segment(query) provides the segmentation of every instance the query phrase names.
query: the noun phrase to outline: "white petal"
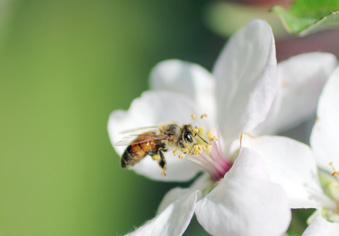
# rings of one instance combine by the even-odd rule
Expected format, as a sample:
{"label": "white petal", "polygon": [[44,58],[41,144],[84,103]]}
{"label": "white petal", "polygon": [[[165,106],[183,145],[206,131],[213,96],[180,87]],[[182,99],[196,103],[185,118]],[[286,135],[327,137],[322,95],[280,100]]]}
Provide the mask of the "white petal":
{"label": "white petal", "polygon": [[157,212],[160,213],[165,209],[171,204],[177,200],[182,196],[189,193],[194,192],[194,190],[189,188],[182,188],[176,187],[178,188],[174,188],[168,191],[163,198],[158,208]]}
{"label": "white petal", "polygon": [[302,235],[303,236],[338,236],[339,234],[339,223],[333,223],[329,222],[319,215],[315,218]]}
{"label": "white petal", "polygon": [[204,189],[208,187],[213,185],[214,183],[208,174],[204,174],[201,176],[196,180],[194,182],[189,188],[174,188],[167,192],[163,198],[158,208],[158,213],[162,212],[166,207],[175,201],[183,195],[186,194],[198,191],[199,198],[201,196],[200,192]]}
{"label": "white petal", "polygon": [[317,161],[320,166],[325,169],[331,170],[329,163],[333,162],[334,166],[339,169],[339,146],[338,148],[339,140],[339,74],[339,67],[334,72],[325,86],[325,87],[320,98],[317,115],[318,117],[315,125],[312,132],[311,139],[311,144],[317,158]]}
{"label": "white petal", "polygon": [[252,22],[230,39],[217,61],[213,72],[217,81],[216,85],[217,97],[218,121],[224,137],[228,143],[239,136],[240,132],[244,131],[248,132],[253,130],[259,124],[265,120],[274,99],[278,86],[278,79],[276,73],[276,65],[275,46],[272,31],[269,25],[263,21],[257,20]]}
{"label": "white petal", "polygon": [[319,96],[325,83],[336,66],[336,58],[334,55],[327,53],[306,53],[291,58],[278,64],[278,70],[280,81],[279,91],[270,112],[267,120],[259,126],[260,133],[266,134],[284,131],[297,125],[309,118],[315,113]]}
{"label": "white petal", "polygon": [[166,207],[163,211],[154,218],[146,223],[142,226],[133,232],[126,235],[133,236],[171,236],[175,235],[178,236],[182,235],[188,226],[194,213],[195,206],[197,199],[197,192],[189,192],[191,193],[184,194],[179,198],[171,204]]}
{"label": "white petal", "polygon": [[183,61],[179,60],[172,59],[161,62],[155,66],[151,74],[151,88],[157,90],[167,90],[180,93],[191,98],[195,103],[198,107],[198,111],[201,113],[206,113],[212,120],[215,116],[214,80],[209,72],[202,67],[196,64]]}
{"label": "white petal", "polygon": [[256,154],[243,148],[232,168],[212,191],[204,198],[198,201],[196,208],[196,215],[199,222],[209,234],[216,235],[249,236],[277,236],[281,235],[287,230],[290,220],[291,215],[286,196],[282,189],[277,185],[266,180],[264,167],[261,163],[260,157]]}
{"label": "white petal", "polygon": [[322,190],[318,179],[315,158],[309,147],[301,143],[291,139],[283,137],[275,136],[249,137],[251,136],[244,135],[242,143],[244,147],[248,147],[258,153],[265,163],[265,167],[266,167],[271,181],[280,185],[287,194],[291,208],[317,208],[331,203],[324,194]]}
{"label": "white petal", "polygon": [[[191,100],[183,96],[169,92],[163,91],[151,91],[149,92],[145,92],[141,97],[134,100],[129,109],[128,112],[122,111],[116,111],[112,113],[109,120],[108,129],[111,141],[118,154],[121,155],[126,147],[115,145],[121,140],[123,136],[121,132],[135,128],[151,126],[173,122],[180,124],[189,123],[190,121],[191,114],[196,112]],[[155,180],[172,181],[176,181],[189,180],[196,174],[199,169],[195,164],[187,160],[180,160],[176,157],[173,157],[169,151],[165,156],[168,163],[167,168],[167,176],[162,176],[160,168],[157,163],[148,157],[145,158],[139,163],[134,166],[133,170],[140,174]]]}

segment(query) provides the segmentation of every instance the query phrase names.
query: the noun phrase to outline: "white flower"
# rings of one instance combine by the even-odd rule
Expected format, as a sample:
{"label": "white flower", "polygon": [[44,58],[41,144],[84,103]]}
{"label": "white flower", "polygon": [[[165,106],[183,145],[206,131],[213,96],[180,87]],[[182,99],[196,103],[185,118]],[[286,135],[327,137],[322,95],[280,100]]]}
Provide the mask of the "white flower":
{"label": "white flower", "polygon": [[290,218],[290,212],[285,194],[280,186],[269,181],[264,166],[258,156],[248,149],[242,149],[231,170],[216,185],[211,192],[203,193],[208,190],[209,180],[204,176],[189,189],[176,188],[169,191],[164,198],[159,208],[157,216],[129,235],[163,235],[167,236],[183,234],[195,212],[199,223],[204,227],[206,231],[213,235],[254,236],[258,235],[267,236],[275,236],[282,235],[286,230],[289,224]]}
{"label": "white flower", "polygon": [[[332,172],[332,166],[339,167],[339,148],[338,150],[339,141],[338,137],[339,133],[339,68],[337,68],[327,83],[321,95],[319,102],[317,116],[318,116],[311,135],[311,146],[316,156],[318,165],[325,170]],[[332,199],[332,206],[324,206],[324,209],[319,210],[313,220],[311,218],[311,224],[304,233],[303,236],[334,236],[339,235],[339,179],[327,177],[331,179],[326,186],[327,192]]]}
{"label": "white flower", "polygon": [[[173,189],[166,195],[155,218],[135,231],[130,235],[180,235],[185,231],[195,211],[199,223],[210,233],[216,235],[281,235],[287,229],[290,218],[289,208],[317,208],[328,200],[323,194],[318,182],[315,163],[311,152],[307,146],[286,138],[269,136],[252,138],[247,134],[243,139],[243,148],[235,152],[231,145],[243,133],[277,132],[299,122],[311,114],[315,108],[318,94],[322,85],[334,67],[335,59],[332,55],[323,53],[304,54],[277,65],[276,61],[274,39],[270,27],[263,21],[254,21],[231,38],[216,63],[212,75],[200,66],[176,60],[165,61],[156,66],[151,75],[151,86],[153,90],[145,93],[133,102],[128,112],[123,111],[113,112],[109,122],[109,133],[113,144],[120,140],[119,132],[133,128],[168,123],[174,121],[180,124],[190,123],[189,119],[191,114],[207,113],[209,117],[209,126],[220,132],[222,143],[215,145],[210,156],[197,158],[198,165],[186,159],[180,160],[167,152],[168,172],[166,177],[162,176],[159,167],[150,158],[146,158],[132,169],[138,173],[155,180],[172,181],[185,181],[190,179],[200,171],[205,170],[213,179],[202,177],[189,189]],[[120,155],[123,151],[123,147],[114,147]]]}

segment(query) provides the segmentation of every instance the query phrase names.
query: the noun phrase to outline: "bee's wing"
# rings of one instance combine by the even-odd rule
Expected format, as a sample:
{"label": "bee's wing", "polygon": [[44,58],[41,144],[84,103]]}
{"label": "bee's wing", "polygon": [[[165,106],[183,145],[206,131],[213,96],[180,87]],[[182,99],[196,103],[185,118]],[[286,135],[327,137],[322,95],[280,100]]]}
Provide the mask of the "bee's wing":
{"label": "bee's wing", "polygon": [[121,138],[118,142],[114,143],[115,146],[126,146],[130,144],[133,140],[137,138],[140,134],[128,134],[130,135],[126,135]]}
{"label": "bee's wing", "polygon": [[145,132],[158,130],[159,128],[159,126],[147,126],[143,127],[140,127],[127,130],[125,130],[119,133],[122,135],[132,135],[136,136],[141,134]]}
{"label": "bee's wing", "polygon": [[113,145],[118,146],[125,146],[129,145],[133,141],[133,145],[134,144],[140,144],[149,142],[157,140],[158,141],[167,140],[168,138],[168,136],[164,135],[158,135],[154,136],[150,136],[139,140],[132,141],[134,140],[132,139],[123,139]]}
{"label": "bee's wing", "polygon": [[[147,126],[143,127],[140,127],[123,131],[119,133],[123,136],[122,137],[118,142],[113,145],[117,146],[126,146],[130,144],[134,139],[143,134],[149,132],[154,132],[158,130],[159,130],[159,126]],[[161,137],[159,135],[155,136],[149,137],[141,141],[141,140],[134,143],[142,143],[147,142],[151,140],[162,140],[168,138],[166,137]]]}
{"label": "bee's wing", "polygon": [[114,146],[128,146],[132,141],[132,139],[128,140],[129,139],[124,139],[120,140],[118,142],[114,143]]}

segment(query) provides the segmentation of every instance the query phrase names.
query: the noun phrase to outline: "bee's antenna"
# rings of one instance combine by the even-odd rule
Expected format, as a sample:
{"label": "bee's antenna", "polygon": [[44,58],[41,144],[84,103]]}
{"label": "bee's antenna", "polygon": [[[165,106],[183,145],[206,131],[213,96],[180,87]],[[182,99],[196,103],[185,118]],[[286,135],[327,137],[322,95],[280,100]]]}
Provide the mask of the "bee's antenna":
{"label": "bee's antenna", "polygon": [[202,137],[198,134],[197,135],[201,140],[207,144],[209,143]]}

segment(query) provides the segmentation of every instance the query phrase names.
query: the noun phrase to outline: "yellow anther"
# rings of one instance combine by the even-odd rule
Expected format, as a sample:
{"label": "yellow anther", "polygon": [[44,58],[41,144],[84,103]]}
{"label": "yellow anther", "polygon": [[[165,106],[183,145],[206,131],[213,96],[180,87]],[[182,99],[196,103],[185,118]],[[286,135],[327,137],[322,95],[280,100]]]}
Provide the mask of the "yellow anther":
{"label": "yellow anther", "polygon": [[197,127],[193,128],[193,134],[195,135],[204,136],[205,134],[204,128],[200,127]]}
{"label": "yellow anther", "polygon": [[191,113],[191,118],[193,121],[197,119],[197,115],[193,113],[192,115]]}
{"label": "yellow anther", "polygon": [[219,141],[218,140],[217,136],[215,136],[210,130],[207,135],[208,136],[208,140],[211,142]]}
{"label": "yellow anther", "polygon": [[204,128],[200,127],[198,130],[198,135],[203,136],[205,135],[205,131]]}
{"label": "yellow anther", "polygon": [[200,119],[207,119],[208,117],[208,115],[206,114],[202,114],[200,117]]}
{"label": "yellow anther", "polygon": [[181,150],[184,154],[188,154],[189,153],[189,149],[187,148],[182,148]]}
{"label": "yellow anther", "polygon": [[202,151],[203,153],[204,147],[201,145],[197,145],[199,144],[193,146],[191,155],[197,156],[201,155]]}

